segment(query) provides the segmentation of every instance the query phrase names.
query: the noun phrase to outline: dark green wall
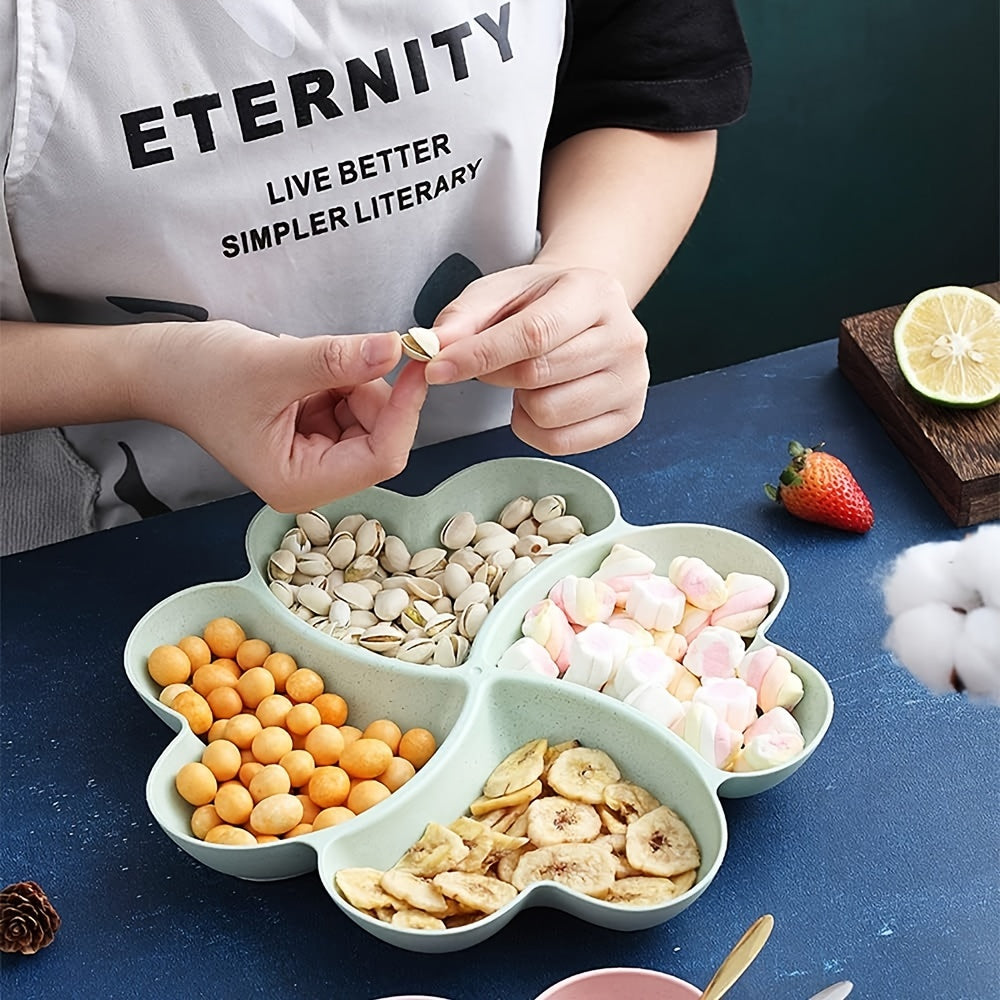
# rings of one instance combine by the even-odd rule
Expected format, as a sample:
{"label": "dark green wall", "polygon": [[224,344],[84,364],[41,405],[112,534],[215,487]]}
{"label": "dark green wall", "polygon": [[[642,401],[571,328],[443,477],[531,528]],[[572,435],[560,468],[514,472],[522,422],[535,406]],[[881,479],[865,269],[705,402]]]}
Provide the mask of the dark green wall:
{"label": "dark green wall", "polygon": [[946,284],[979,284],[1000,277],[1000,9],[995,0],[737,0],[754,63],[754,80],[749,115],[721,133],[717,168],[705,205],[675,260],[636,310],[650,334],[650,357],[654,383],[834,337],[842,317],[907,300],[923,288]]}

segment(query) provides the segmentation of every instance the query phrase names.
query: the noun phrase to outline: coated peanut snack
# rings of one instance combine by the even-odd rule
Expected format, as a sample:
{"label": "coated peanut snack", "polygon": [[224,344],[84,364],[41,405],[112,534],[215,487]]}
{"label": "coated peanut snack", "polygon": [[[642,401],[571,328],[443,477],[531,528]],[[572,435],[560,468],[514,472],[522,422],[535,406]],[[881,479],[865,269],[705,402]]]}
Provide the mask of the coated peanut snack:
{"label": "coated peanut snack", "polygon": [[461,664],[469,656],[470,646],[495,602],[539,563],[585,534],[581,519],[567,512],[567,499],[554,493],[538,498],[520,496],[507,503],[494,520],[479,521],[469,510],[456,513],[445,522],[439,533],[439,544],[412,553],[404,539],[388,532],[380,521],[360,513],[348,515],[333,524],[317,509],[300,514],[267,561],[268,588],[284,607],[327,635],[406,662],[450,667]]}
{"label": "coated peanut snack", "polygon": [[192,807],[191,834],[205,842],[247,846],[300,835],[343,823],[382,801],[413,777],[437,749],[434,735],[420,726],[403,731],[391,718],[375,719],[362,728],[349,724],[349,705],[340,695],[326,690],[323,676],[258,638],[248,638],[240,625],[231,618],[219,617],[208,623],[201,634],[156,647],[147,658],[148,673],[161,687],[159,701],[181,713],[206,744],[199,760],[182,765],[175,777],[176,790]]}
{"label": "coated peanut snack", "polygon": [[595,898],[622,905],[643,906],[662,904],[693,887],[701,861],[700,850],[688,826],[669,806],[660,803],[648,790],[624,778],[613,759],[601,749],[583,747],[575,740],[553,744],[539,737],[514,750],[492,771],[469,811],[447,826],[431,821],[421,836],[392,867],[384,871],[369,867],[341,869],[334,876],[337,891],[353,906],[391,925],[421,930],[443,930],[477,921],[515,899],[518,893],[537,881],[554,881]]}

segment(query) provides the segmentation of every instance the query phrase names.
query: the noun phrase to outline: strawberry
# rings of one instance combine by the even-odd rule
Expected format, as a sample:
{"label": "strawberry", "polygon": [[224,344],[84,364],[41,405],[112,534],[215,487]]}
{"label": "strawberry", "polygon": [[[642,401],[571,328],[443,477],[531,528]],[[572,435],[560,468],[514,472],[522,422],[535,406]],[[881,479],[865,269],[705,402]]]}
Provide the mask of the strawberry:
{"label": "strawberry", "polygon": [[765,491],[769,498],[782,504],[791,514],[805,520],[852,532],[866,533],[874,524],[874,514],[869,500],[847,467],[841,460],[822,450],[822,443],[812,448],[803,447],[799,442],[793,441],[789,445],[790,462],[780,475],[779,486],[765,484]]}

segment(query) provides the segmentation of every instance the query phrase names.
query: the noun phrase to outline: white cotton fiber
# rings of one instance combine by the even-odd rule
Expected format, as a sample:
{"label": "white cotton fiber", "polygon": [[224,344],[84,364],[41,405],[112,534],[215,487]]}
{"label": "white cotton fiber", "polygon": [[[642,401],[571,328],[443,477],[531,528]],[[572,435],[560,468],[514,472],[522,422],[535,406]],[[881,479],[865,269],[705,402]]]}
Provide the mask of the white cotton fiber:
{"label": "white cotton fiber", "polygon": [[970,696],[988,698],[1000,702],[1000,609],[982,606],[965,616],[963,633],[955,654],[955,669]]}
{"label": "white cotton fiber", "polygon": [[964,542],[956,540],[937,543],[933,542],[916,545],[899,555],[883,585],[886,611],[894,617],[911,608],[930,602],[939,602],[953,607],[969,609],[981,603],[977,589],[969,585],[954,572],[954,563]]}
{"label": "white cotton fiber", "polygon": [[959,543],[959,548],[954,557],[954,574],[962,587],[975,590],[980,596],[979,603],[995,608],[1000,608],[1000,524],[982,526]]}
{"label": "white cotton fiber", "polygon": [[965,615],[943,603],[935,602],[908,609],[895,618],[886,635],[885,646],[901,664],[930,689],[939,692],[952,691],[951,676],[954,665],[954,652],[963,631]]}

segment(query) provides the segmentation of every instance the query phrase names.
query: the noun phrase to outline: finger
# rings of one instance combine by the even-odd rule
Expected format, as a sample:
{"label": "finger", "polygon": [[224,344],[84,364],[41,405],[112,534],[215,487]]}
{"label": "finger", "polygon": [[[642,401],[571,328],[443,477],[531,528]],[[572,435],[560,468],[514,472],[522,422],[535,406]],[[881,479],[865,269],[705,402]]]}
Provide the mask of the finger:
{"label": "finger", "polygon": [[325,390],[351,388],[387,374],[398,362],[401,356],[400,338],[393,332],[340,336],[320,336],[304,338],[283,337],[272,341],[272,354],[266,360],[271,367],[270,376],[280,395],[292,399],[298,399]]}
{"label": "finger", "polygon": [[620,439],[632,430],[641,420],[642,408],[615,410],[603,413],[598,416],[555,428],[541,428],[533,421],[515,396],[510,426],[516,436],[530,446],[549,455],[571,455],[597,449]]}
{"label": "finger", "polygon": [[597,418],[605,413],[632,409],[641,410],[648,381],[637,372],[634,378],[624,380],[619,372],[606,370],[579,379],[533,390],[519,389],[515,391],[515,397],[529,418],[540,428],[553,429],[573,423]]}

